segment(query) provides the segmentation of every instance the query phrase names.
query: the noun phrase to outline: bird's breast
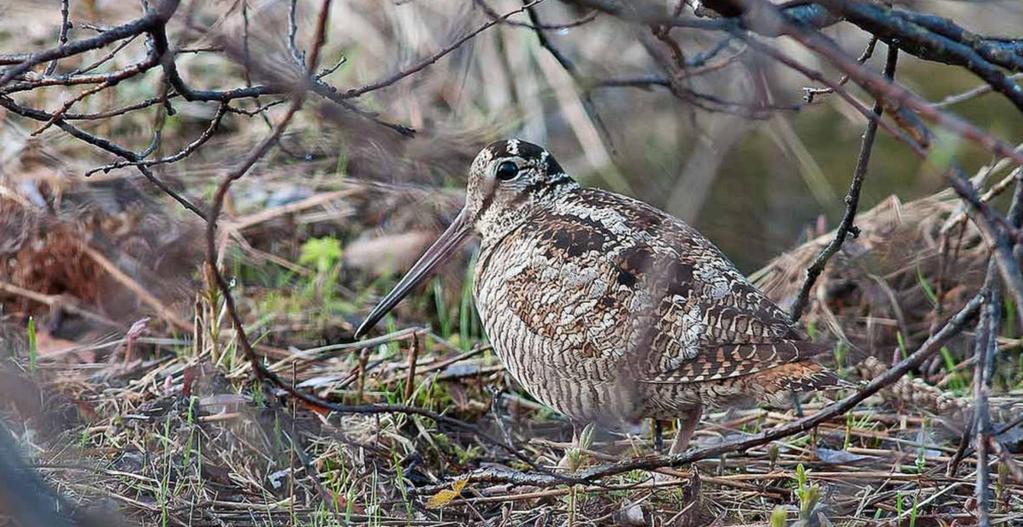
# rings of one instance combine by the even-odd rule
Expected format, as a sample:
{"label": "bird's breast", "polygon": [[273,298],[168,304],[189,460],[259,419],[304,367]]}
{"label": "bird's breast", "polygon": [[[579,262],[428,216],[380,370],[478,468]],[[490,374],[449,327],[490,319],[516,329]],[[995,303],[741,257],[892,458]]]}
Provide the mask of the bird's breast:
{"label": "bird's breast", "polygon": [[538,399],[561,412],[579,420],[596,419],[602,411],[614,421],[627,422],[635,412],[637,392],[630,379],[628,364],[622,364],[624,344],[630,337],[630,321],[620,293],[623,286],[616,278],[616,270],[604,255],[598,258],[596,250],[566,254],[552,238],[557,231],[547,227],[527,226],[493,243],[484,240],[475,272],[474,294],[478,311],[491,343],[513,377]]}

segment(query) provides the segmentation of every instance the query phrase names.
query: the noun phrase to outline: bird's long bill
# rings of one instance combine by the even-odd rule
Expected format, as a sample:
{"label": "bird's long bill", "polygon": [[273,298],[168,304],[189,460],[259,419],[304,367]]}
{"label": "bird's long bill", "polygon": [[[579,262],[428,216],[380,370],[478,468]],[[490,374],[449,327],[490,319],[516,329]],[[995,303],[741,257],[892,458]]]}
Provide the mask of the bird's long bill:
{"label": "bird's long bill", "polygon": [[427,250],[398,283],[375,307],[355,332],[356,337],[362,336],[390,311],[418,285],[430,275],[434,268],[444,261],[454,252],[458,249],[471,232],[471,223],[464,207],[453,222]]}

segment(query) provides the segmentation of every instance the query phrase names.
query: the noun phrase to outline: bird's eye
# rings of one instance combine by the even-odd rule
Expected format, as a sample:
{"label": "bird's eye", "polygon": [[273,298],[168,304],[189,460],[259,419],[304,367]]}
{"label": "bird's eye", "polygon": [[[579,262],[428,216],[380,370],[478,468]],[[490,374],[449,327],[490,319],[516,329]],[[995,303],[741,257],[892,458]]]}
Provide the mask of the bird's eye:
{"label": "bird's eye", "polygon": [[519,167],[513,162],[509,161],[505,161],[498,166],[496,172],[496,176],[498,180],[507,181],[513,179],[518,175]]}

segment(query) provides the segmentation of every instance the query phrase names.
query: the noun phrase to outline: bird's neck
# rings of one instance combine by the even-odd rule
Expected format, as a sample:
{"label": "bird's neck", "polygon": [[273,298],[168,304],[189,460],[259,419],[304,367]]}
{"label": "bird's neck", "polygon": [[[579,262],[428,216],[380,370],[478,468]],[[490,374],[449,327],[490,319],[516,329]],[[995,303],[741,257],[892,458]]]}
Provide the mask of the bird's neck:
{"label": "bird's neck", "polygon": [[554,187],[542,189],[538,189],[507,202],[495,203],[481,214],[475,225],[484,245],[495,243],[526,223],[532,218],[563,206],[564,201],[571,200],[581,187],[574,180]]}

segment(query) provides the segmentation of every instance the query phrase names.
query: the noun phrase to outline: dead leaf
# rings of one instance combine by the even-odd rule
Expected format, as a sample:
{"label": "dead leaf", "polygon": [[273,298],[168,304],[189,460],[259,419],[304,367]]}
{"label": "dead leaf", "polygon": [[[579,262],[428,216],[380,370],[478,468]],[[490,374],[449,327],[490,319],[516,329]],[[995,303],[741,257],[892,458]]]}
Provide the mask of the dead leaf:
{"label": "dead leaf", "polygon": [[441,490],[429,498],[425,506],[430,509],[435,509],[444,507],[460,495],[468,481],[468,478],[461,478],[452,483],[452,489],[445,489]]}

